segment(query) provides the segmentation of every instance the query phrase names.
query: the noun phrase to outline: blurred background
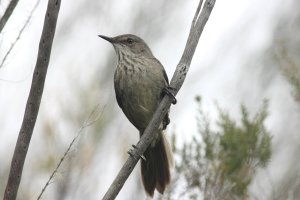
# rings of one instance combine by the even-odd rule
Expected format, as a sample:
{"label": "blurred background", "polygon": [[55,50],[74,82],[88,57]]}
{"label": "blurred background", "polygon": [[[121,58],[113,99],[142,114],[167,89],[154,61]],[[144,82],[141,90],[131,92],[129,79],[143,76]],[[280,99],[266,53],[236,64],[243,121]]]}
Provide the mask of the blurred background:
{"label": "blurred background", "polygon": [[[111,44],[99,38],[98,34],[114,36],[126,33],[136,34],[147,42],[155,55],[164,66],[170,79],[181,56],[186,42],[192,19],[199,1],[170,0],[154,1],[147,0],[143,1],[134,0],[122,1],[112,0],[92,1],[77,0],[73,1],[62,1],[41,106],[24,167],[18,199],[36,199],[43,187],[73,138],[79,136],[66,159],[44,194],[42,199],[98,199],[102,197],[128,156],[127,152],[131,145],[138,141],[138,131],[131,125],[117,105],[113,85],[113,75],[117,59]],[[300,199],[300,160],[298,154],[300,150],[300,30],[300,2],[296,0],[279,1],[239,0],[217,1],[201,37],[185,82],[177,96],[178,103],[171,107],[171,122],[166,132],[169,138],[177,138],[173,142],[177,149],[182,149],[200,132],[197,126],[198,103],[194,98],[200,94],[202,109],[209,117],[212,128],[218,132],[219,107],[225,111],[239,126],[241,115],[240,105],[243,104],[249,113],[250,118],[260,111],[264,100],[268,100],[267,115],[262,124],[272,138],[271,147],[272,154],[264,166],[256,169],[247,188],[247,195],[240,199]],[[20,0],[10,19],[0,34],[0,133],[0,196],[3,196],[14,148],[23,117],[37,55],[47,1],[30,1]],[[121,200],[134,199],[146,199],[140,178],[140,167],[137,166],[127,181],[117,198]],[[6,58],[7,52],[30,16],[29,22],[14,46]],[[1,0],[0,5],[0,16],[2,16],[10,0]],[[201,189],[196,199],[208,199]],[[176,154],[177,164],[182,165],[180,154]],[[84,126],[86,121],[93,123],[89,126]],[[192,197],[183,197],[179,199],[188,199]],[[94,110],[93,117],[89,117]],[[175,169],[175,173],[181,172]]]}

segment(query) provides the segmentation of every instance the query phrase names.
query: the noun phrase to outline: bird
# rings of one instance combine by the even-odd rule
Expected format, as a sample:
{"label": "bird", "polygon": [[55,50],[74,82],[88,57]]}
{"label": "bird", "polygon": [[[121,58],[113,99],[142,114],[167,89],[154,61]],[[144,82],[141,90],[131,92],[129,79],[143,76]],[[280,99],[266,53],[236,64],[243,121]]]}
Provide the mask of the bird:
{"label": "bird", "polygon": [[[102,35],[97,35],[112,44],[117,55],[117,64],[114,76],[114,86],[117,103],[130,122],[137,128],[141,137],[165,93],[170,94],[168,89],[169,83],[165,69],[158,59],[154,57],[152,52],[144,40],[137,36],[132,34],[125,34],[114,37],[110,37]],[[170,122],[169,111],[165,116],[158,130],[157,137],[151,143],[144,153],[141,160],[141,172],[142,180],[146,193],[151,197],[153,197],[155,189],[160,193],[163,194],[167,186],[171,180],[170,170],[173,165],[173,155],[169,144],[163,132]]]}

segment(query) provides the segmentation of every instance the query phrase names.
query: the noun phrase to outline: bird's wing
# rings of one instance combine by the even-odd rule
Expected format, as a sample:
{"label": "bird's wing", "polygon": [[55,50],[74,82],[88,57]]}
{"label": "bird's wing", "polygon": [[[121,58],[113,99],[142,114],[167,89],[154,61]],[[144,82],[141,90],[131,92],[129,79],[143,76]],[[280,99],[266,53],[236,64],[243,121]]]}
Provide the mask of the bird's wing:
{"label": "bird's wing", "polygon": [[167,84],[165,85],[169,86],[169,82],[167,74],[163,66],[158,59],[154,58],[153,58],[157,64],[158,67],[161,68],[161,69],[163,73],[164,78]]}

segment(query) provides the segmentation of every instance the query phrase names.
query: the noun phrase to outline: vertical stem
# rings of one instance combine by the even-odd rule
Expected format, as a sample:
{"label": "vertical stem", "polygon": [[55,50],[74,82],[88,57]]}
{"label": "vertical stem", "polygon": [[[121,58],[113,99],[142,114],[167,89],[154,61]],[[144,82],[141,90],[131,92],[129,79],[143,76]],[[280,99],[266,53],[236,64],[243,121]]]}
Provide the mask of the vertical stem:
{"label": "vertical stem", "polygon": [[45,16],[44,25],[42,35],[40,40],[37,60],[34,72],[30,91],[26,106],[23,120],[22,124],[17,141],[14,153],[12,160],[11,165],[9,176],[4,195],[4,200],[15,200],[17,195],[18,190],[21,179],[23,167],[29,146],[35,124],[37,117],[39,109],[45,82],[51,51],[54,36],[55,32],[59,9],[60,7],[60,0],[49,0],[47,10]]}

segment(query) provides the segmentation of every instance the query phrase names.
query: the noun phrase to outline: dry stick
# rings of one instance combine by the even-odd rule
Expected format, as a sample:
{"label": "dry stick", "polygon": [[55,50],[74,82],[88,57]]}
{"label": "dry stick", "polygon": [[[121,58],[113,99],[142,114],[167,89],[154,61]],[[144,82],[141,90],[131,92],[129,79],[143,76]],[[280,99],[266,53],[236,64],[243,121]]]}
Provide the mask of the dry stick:
{"label": "dry stick", "polygon": [[37,1],[30,13],[24,24],[19,32],[19,33],[17,37],[13,43],[11,45],[9,49],[6,53],[2,61],[1,60],[0,68],[3,67],[4,64],[6,60],[10,54],[12,50],[16,44],[19,39],[20,39],[21,35],[29,23],[33,15],[33,14],[37,7],[40,1],[41,0],[37,0]]}
{"label": "dry stick", "polygon": [[[79,137],[84,129],[90,126],[96,122],[101,116],[105,107],[105,105],[103,108],[101,112],[97,114],[97,110],[98,111],[100,104],[98,104],[92,111],[87,119],[79,129],[77,132],[77,135],[73,138],[71,142],[58,163],[56,167],[52,173],[44,186],[41,191],[37,199],[38,200],[40,200],[43,194],[49,185],[51,180],[53,179],[59,168],[69,153],[72,147],[75,142]],[[97,115],[94,120],[93,118],[96,113]]]}
{"label": "dry stick", "polygon": [[[155,134],[153,134],[158,127],[168,110],[171,104],[171,100],[169,96],[165,95],[158,107],[151,120],[144,132],[140,140],[137,144],[135,148],[131,151],[132,155],[127,160],[104,196],[102,200],[111,200],[115,198],[121,189],[137,163],[141,156],[148,147],[155,136]],[[201,34],[207,21],[214,6],[216,0],[206,0],[200,15],[199,14],[202,3],[202,0],[200,0],[193,22],[191,26],[190,32],[184,52],[178,65],[176,69],[170,85],[174,90],[174,94],[176,95],[183,83],[187,73],[193,56]]]}
{"label": "dry stick", "polygon": [[11,164],[10,172],[4,195],[4,200],[15,200],[16,198],[20,182],[25,159],[29,146],[34,127],[37,117],[41,100],[42,95],[49,62],[54,35],[60,6],[60,0],[49,0],[47,9],[45,17],[43,30],[39,45],[39,49],[38,53],[37,60],[34,72],[30,91],[26,106],[23,120],[22,124],[17,141],[14,153]]}
{"label": "dry stick", "polygon": [[0,33],[1,33],[3,29],[11,15],[17,4],[19,0],[11,0],[4,14],[0,20]]}

